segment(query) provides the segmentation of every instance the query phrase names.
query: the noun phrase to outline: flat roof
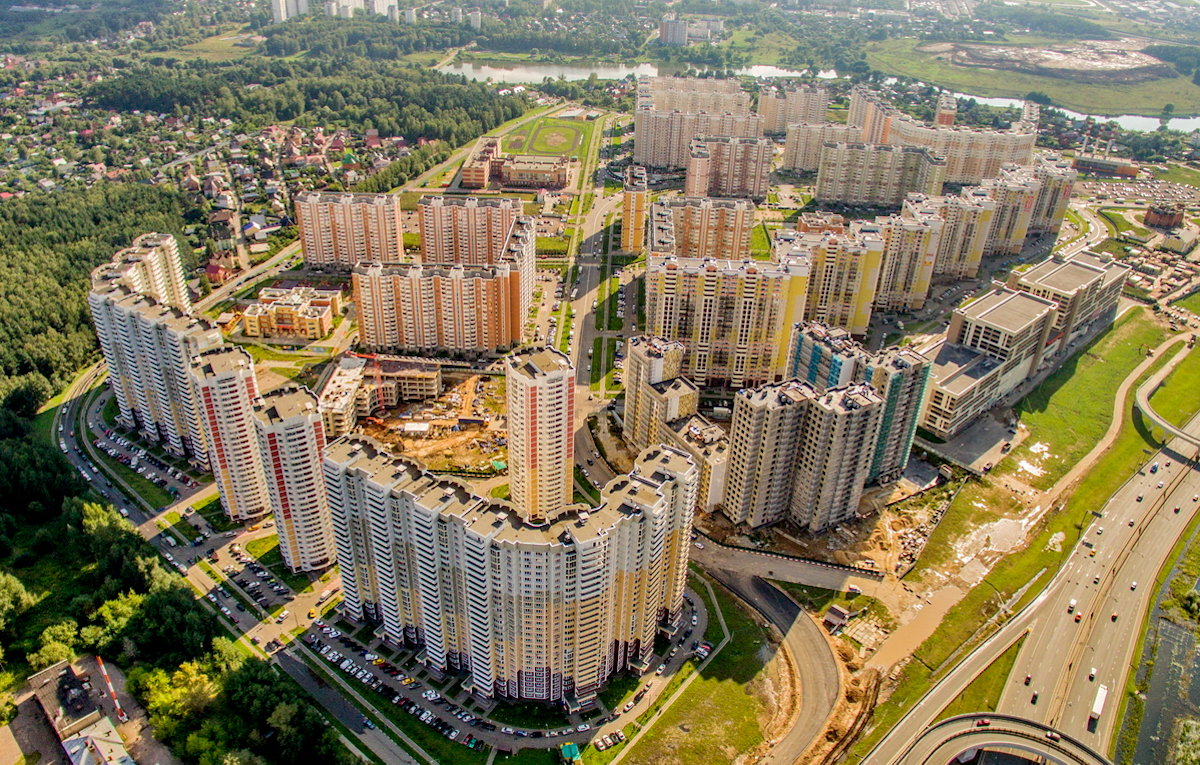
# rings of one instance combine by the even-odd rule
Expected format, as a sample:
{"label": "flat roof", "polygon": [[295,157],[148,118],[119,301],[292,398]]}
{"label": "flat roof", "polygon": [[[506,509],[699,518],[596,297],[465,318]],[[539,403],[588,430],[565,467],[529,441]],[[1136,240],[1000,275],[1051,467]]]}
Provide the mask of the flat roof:
{"label": "flat roof", "polygon": [[306,386],[291,384],[275,389],[262,396],[262,401],[254,410],[255,416],[268,423],[279,423],[290,419],[312,415],[317,412],[318,399]]}
{"label": "flat roof", "polygon": [[1020,276],[1020,283],[1039,285],[1062,294],[1072,294],[1103,278],[1103,269],[1073,260],[1050,259],[1035,266]]}
{"label": "flat roof", "polygon": [[942,342],[933,361],[931,375],[939,387],[956,396],[961,395],[977,385],[1000,366],[1000,362],[972,349],[959,345]]}
{"label": "flat roof", "polygon": [[1019,332],[1056,307],[1054,303],[1022,291],[1001,287],[959,307],[957,311],[970,320],[988,324],[1014,334]]}
{"label": "flat roof", "polygon": [[530,379],[556,372],[570,371],[572,367],[569,357],[564,353],[548,347],[537,347],[512,353],[507,358],[507,364],[510,372],[519,373]]}
{"label": "flat roof", "polygon": [[33,692],[60,739],[70,735],[86,725],[99,719],[100,715],[98,708],[83,685],[83,678],[77,675],[68,661],[64,660],[30,677],[28,681]]}
{"label": "flat roof", "polygon": [[192,368],[199,371],[205,378],[239,370],[253,369],[253,360],[249,353],[239,346],[233,345],[219,347],[204,351],[197,358],[192,361]]}

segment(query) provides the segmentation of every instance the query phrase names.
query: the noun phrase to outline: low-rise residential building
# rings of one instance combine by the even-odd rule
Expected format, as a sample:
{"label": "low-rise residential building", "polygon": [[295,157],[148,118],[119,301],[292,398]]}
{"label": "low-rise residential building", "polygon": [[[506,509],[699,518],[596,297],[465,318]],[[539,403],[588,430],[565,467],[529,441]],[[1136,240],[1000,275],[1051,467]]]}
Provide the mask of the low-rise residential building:
{"label": "low-rise residential building", "polygon": [[257,302],[247,307],[243,315],[243,333],[251,337],[295,337],[317,341],[332,333],[334,320],[341,312],[341,290],[337,288],[327,289],[308,287],[294,287],[290,289],[268,287],[260,290]]}
{"label": "low-rise residential building", "polygon": [[327,438],[332,440],[352,432],[359,419],[376,414],[406,401],[421,401],[435,398],[441,395],[443,388],[441,368],[438,364],[413,358],[382,355],[345,354],[338,360],[338,364],[319,393],[318,409],[321,414]]}

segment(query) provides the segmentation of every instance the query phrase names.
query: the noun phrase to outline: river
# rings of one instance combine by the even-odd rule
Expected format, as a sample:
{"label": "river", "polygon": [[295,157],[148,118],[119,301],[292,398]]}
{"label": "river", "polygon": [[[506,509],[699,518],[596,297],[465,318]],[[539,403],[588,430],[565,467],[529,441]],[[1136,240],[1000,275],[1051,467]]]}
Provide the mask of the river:
{"label": "river", "polygon": [[[647,63],[633,65],[605,64],[586,65],[512,62],[501,66],[500,62],[483,63],[471,61],[456,61],[439,68],[441,72],[464,75],[470,80],[517,84],[541,83],[547,76],[553,79],[564,78],[571,81],[586,80],[594,72],[599,79],[620,79],[630,76],[671,74],[679,70]],[[1122,129],[1149,132],[1156,131],[1161,124],[1159,118],[1141,115],[1123,115],[1115,117],[1097,117],[1103,121],[1115,121]],[[736,70],[737,75],[759,77],[800,77],[803,72],[782,67],[767,65],[757,65]],[[985,97],[962,93],[953,93],[955,97],[962,99],[972,98],[983,104],[1000,107],[1020,107],[1022,98]],[[1171,119],[1169,125],[1172,129],[1186,131],[1200,129],[1200,116]],[[817,76],[821,79],[834,79],[837,75],[834,70],[823,70]],[[1074,119],[1084,119],[1092,115],[1059,109]]]}

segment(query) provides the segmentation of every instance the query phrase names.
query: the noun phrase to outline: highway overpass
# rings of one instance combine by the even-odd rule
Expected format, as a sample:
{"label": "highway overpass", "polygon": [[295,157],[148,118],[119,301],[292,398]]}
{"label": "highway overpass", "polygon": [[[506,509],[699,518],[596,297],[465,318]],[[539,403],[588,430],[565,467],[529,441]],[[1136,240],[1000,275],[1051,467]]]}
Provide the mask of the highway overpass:
{"label": "highway overpass", "polygon": [[1043,724],[1013,716],[990,714],[968,714],[948,718],[928,728],[901,756],[897,765],[945,765],[965,753],[980,750],[993,750],[1040,758],[1056,765],[1113,765],[1110,761],[1086,745]]}
{"label": "highway overpass", "polygon": [[1135,394],[1135,408],[1140,411],[1145,418],[1170,435],[1177,437],[1195,446],[1200,446],[1200,437],[1195,436],[1169,422],[1155,411],[1150,404],[1149,399],[1179,362],[1183,360],[1191,349],[1190,345],[1181,350],[1161,369],[1138,388]]}

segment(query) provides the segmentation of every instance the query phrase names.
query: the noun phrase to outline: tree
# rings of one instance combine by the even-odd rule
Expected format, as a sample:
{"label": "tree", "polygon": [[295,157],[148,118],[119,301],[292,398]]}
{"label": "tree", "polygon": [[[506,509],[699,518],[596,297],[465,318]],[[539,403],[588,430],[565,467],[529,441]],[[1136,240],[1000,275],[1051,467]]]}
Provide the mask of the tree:
{"label": "tree", "polygon": [[0,572],[0,632],[8,627],[11,620],[21,615],[33,604],[33,599],[26,590],[22,582],[14,576],[6,572]]}
{"label": "tree", "polygon": [[1175,109],[1175,105],[1172,103],[1167,103],[1162,110],[1162,116],[1169,116],[1173,113]]}

